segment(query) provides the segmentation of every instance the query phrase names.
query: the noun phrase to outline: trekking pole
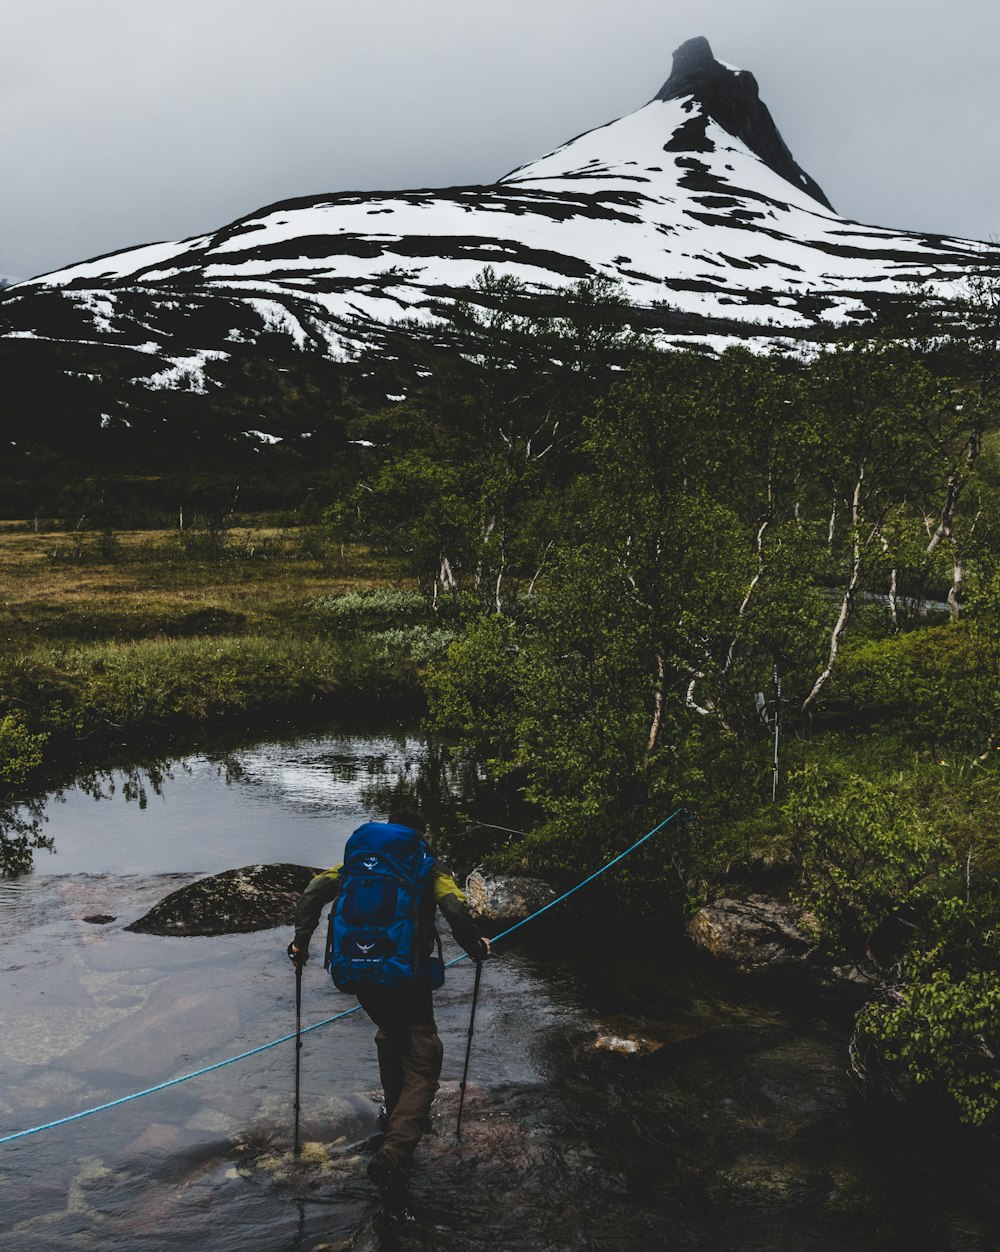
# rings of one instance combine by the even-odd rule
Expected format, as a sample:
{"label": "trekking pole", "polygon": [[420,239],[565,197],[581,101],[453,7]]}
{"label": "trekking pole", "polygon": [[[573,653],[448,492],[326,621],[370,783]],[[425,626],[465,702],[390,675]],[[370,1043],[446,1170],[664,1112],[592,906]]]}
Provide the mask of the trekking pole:
{"label": "trekking pole", "polygon": [[295,1044],[295,1085],[294,1108],[294,1156],[298,1157],[300,1153],[300,1136],[299,1132],[300,1110],[300,1059],[302,1046],[301,1031],[302,981],[303,965],[296,961],[296,1021]]}
{"label": "trekking pole", "polygon": [[775,692],[774,735],[772,790],[772,802],[776,802],[779,772],[779,743],[781,708],[781,679],[777,659],[775,659],[773,669]]}
{"label": "trekking pole", "polygon": [[465,1099],[467,1080],[469,1068],[476,1010],[479,996],[483,962],[481,958],[476,963],[476,971],[468,1036],[463,1075],[460,1086],[460,1101],[456,1129],[456,1138],[461,1141],[461,1125]]}

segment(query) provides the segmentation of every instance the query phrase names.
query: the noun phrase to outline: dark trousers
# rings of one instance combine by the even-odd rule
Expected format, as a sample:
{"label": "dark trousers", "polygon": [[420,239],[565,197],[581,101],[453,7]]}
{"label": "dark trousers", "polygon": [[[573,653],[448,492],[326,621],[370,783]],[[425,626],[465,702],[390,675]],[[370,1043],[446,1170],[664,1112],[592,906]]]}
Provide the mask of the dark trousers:
{"label": "dark trousers", "polygon": [[381,1150],[393,1163],[405,1171],[409,1169],[416,1146],[429,1125],[429,1111],[439,1084],[443,1051],[434,1020],[432,994],[429,980],[418,979],[398,987],[362,989],[358,995],[361,1006],[378,1027],[375,1039],[388,1119],[386,1134]]}

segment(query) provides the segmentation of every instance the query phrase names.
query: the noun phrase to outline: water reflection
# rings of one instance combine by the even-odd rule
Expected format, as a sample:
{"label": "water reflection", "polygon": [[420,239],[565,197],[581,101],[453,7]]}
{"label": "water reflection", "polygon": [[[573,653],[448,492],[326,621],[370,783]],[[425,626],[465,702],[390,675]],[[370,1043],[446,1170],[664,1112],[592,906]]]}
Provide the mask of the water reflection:
{"label": "water reflection", "polygon": [[47,832],[56,847],[53,859],[40,854],[35,863],[37,873],[214,873],[249,863],[287,860],[323,866],[334,862],[352,828],[379,810],[384,794],[408,785],[420,773],[431,749],[426,740],[398,732],[361,738],[337,734],[315,735],[297,740],[202,751],[177,759],[155,759],[113,769],[92,769],[49,799]]}
{"label": "water reflection", "polygon": [[[453,1138],[458,1086],[466,1038],[472,970],[460,964],[435,1002],[445,1053],[444,1083],[413,1182],[420,1220],[406,1231],[386,1231],[377,1219],[362,1143],[374,1127],[377,1073],[369,1026],[358,1014],[307,1035],[302,1059],[304,1161],[290,1161],[294,1050],[285,1044],[200,1078],[0,1148],[0,1246],[7,1252],[150,1252],[181,1247],[219,1252],[396,1248],[464,1252],[480,1249],[732,1249],[785,1252],[921,1249],[986,1252],[1000,1246],[999,1153],[989,1137],[963,1135],[923,1110],[912,1120],[860,1105],[844,1071],[847,1010],[790,985],[785,991],[732,980],[659,932],[604,927],[592,896],[576,918],[560,911],[524,931],[485,968],[462,1146]],[[284,1036],[294,1024],[294,985],[281,931],[186,939],[129,934],[124,928],[182,880],[256,860],[331,863],[352,826],[399,795],[461,818],[483,800],[474,767],[438,746],[403,733],[334,734],[188,754],[181,761],[88,777],[50,810],[60,852],[35,873],[0,885],[0,1002],[3,1012],[0,1136],[120,1097]],[[352,1004],[312,962],[304,975],[304,1023],[315,1023]],[[651,1049],[632,1056],[596,1046],[630,1029],[643,1035]]]}
{"label": "water reflection", "polygon": [[526,818],[511,808],[511,799],[487,783],[477,763],[445,742],[404,728],[362,735],[325,732],[264,743],[204,745],[197,751],[174,757],[150,755],[112,768],[89,767],[69,785],[50,795],[43,811],[55,857],[39,851],[34,865],[38,873],[215,873],[249,863],[288,860],[320,867],[334,863],[350,831],[362,821],[400,807],[419,807],[427,816],[440,847],[464,874],[497,838],[475,824],[477,817],[523,828]]}

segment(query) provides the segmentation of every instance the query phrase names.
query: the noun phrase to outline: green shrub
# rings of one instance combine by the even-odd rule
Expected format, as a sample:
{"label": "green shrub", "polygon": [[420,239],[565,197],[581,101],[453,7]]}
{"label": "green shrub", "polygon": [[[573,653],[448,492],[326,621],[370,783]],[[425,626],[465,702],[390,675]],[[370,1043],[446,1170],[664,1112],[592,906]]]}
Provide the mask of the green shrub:
{"label": "green shrub", "polygon": [[384,622],[405,620],[426,615],[428,610],[427,601],[418,591],[404,589],[378,588],[367,591],[348,592],[338,596],[326,596],[314,601],[314,611],[319,615],[349,625],[378,621]]}
{"label": "green shrub", "polygon": [[418,625],[368,633],[359,633],[341,643],[341,656],[337,672],[338,688],[353,695],[370,695],[375,698],[398,699],[413,697],[424,689],[427,666],[442,655],[455,640],[455,633],[449,630]]}
{"label": "green shrub", "polygon": [[906,731],[910,737],[924,743],[956,745],[972,751],[983,751],[996,729],[997,695],[992,668],[992,651],[980,625],[970,621],[925,628],[845,650],[831,693],[845,711],[863,722],[889,722]]}
{"label": "green shrub", "polygon": [[817,936],[829,952],[863,956],[876,932],[893,917],[917,917],[932,897],[939,874],[955,867],[954,853],[946,838],[929,821],[905,784],[894,786],[890,779],[874,780],[854,774],[839,774],[813,761],[791,776],[789,798],[781,810],[790,827],[793,850],[801,866],[800,899],[813,918]]}
{"label": "green shrub", "polygon": [[39,805],[19,802],[17,796],[31,774],[41,766],[46,735],[32,733],[26,728],[20,715],[9,713],[0,718],[0,876],[12,876],[31,870],[33,849],[53,847],[52,840],[40,835],[42,816]]}
{"label": "green shrub", "polygon": [[957,1104],[962,1121],[982,1125],[1000,1106],[1000,972],[1000,944],[996,927],[997,901],[991,894],[979,899],[946,898],[938,903],[925,931],[905,954],[891,983],[859,1013],[853,1054],[855,1071],[863,1078],[871,1076],[873,1052],[881,1070],[885,1061],[899,1065],[914,1083],[942,1088]]}

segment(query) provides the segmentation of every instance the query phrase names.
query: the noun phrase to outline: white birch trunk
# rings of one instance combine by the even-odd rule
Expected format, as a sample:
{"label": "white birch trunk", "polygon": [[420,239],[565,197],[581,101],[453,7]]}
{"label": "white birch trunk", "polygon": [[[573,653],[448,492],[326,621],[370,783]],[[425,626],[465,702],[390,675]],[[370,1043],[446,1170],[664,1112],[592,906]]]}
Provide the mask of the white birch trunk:
{"label": "white birch trunk", "polygon": [[[894,565],[891,570],[888,596],[891,618],[895,629],[899,630],[898,609],[898,568]],[[884,553],[889,554],[890,545],[880,530],[879,537]]]}
{"label": "white birch trunk", "polygon": [[699,671],[693,673],[692,677],[687,690],[685,702],[686,707],[694,711],[703,716],[710,716],[713,711],[709,708],[701,706],[696,702],[694,695],[697,682],[705,677],[704,673]]}
{"label": "white birch trunk", "polygon": [[[764,568],[762,552],[764,534],[772,519],[766,518],[758,530],[756,540],[756,545],[758,568],[749,585],[737,614],[738,622],[742,620],[751,600],[753,593],[760,581]],[[734,659],[735,650],[738,640],[738,635],[733,637],[728,648],[726,660],[722,671],[724,675],[728,673]]]}
{"label": "white birch trunk", "polygon": [[860,506],[861,492],[864,479],[864,465],[862,465],[854,488],[852,499],[852,555],[850,576],[843,596],[839,613],[831,635],[830,646],[826,666],[817,678],[810,692],[801,706],[801,712],[806,712],[814,701],[832,673],[839,651],[840,639],[849,619],[853,603],[853,598],[860,579],[862,545],[860,535]]}
{"label": "white birch trunk", "polygon": [[543,552],[541,560],[529,584],[526,594],[530,597],[533,593],[535,585],[544,567],[548,553],[553,545],[555,541],[550,539]]}
{"label": "white birch trunk", "polygon": [[961,603],[960,599],[965,579],[965,569],[964,558],[953,538],[953,581],[948,593],[947,600],[949,607],[951,620],[955,622],[960,619]]}
{"label": "white birch trunk", "polygon": [[647,746],[642,765],[644,770],[648,766],[661,728],[664,703],[665,665],[662,654],[657,653],[656,657],[657,665],[657,680],[654,707],[654,712],[649,734]]}

